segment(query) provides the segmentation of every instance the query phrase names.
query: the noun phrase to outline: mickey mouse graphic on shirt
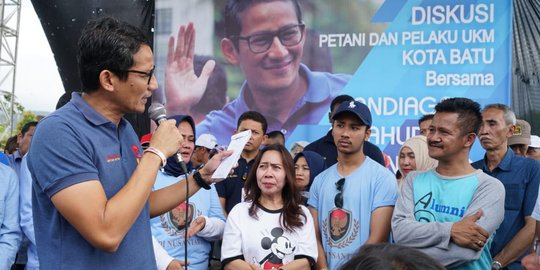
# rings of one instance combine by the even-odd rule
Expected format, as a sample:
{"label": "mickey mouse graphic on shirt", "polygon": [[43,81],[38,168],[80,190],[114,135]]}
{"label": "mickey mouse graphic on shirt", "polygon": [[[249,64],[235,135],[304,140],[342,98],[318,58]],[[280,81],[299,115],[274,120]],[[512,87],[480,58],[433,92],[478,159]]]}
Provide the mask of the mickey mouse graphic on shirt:
{"label": "mickey mouse graphic on shirt", "polygon": [[270,237],[264,237],[261,241],[261,247],[266,250],[270,250],[270,253],[257,263],[264,269],[276,269],[283,266],[283,258],[287,255],[292,254],[296,248],[286,236],[283,236],[284,231],[281,227],[277,227],[271,230],[271,235],[275,238],[271,239]]}

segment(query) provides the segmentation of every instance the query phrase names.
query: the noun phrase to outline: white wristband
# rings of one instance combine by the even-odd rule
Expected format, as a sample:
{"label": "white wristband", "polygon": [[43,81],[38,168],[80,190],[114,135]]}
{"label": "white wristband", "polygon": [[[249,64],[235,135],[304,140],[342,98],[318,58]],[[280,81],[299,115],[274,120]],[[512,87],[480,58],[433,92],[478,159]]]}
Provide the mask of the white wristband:
{"label": "white wristband", "polygon": [[167,161],[167,159],[163,153],[164,152],[162,152],[156,148],[152,147],[148,147],[145,151],[144,149],[144,153],[149,152],[154,154],[158,156],[161,160],[162,165],[160,166],[164,167],[166,165]]}

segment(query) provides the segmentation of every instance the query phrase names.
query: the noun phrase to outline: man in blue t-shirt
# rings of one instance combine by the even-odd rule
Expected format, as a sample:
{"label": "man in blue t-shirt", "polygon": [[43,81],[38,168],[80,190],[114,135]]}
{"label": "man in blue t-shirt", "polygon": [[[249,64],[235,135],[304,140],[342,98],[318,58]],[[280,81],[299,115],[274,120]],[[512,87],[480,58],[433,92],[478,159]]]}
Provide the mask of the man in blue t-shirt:
{"label": "man in blue t-shirt", "polygon": [[150,217],[164,213],[185,200],[185,182],[189,182],[190,196],[213,180],[209,178],[224,156],[231,155],[229,151],[219,153],[197,172],[189,176],[187,180],[152,193],[152,188],[159,168],[166,165],[167,157],[176,154],[182,140],[174,120],[163,121],[153,135],[149,147],[143,152],[132,126],[123,118],[124,114],[132,112],[144,113],[146,103],[158,86],[155,76],[152,50],[144,34],[140,29],[109,17],[103,17],[87,24],[78,42],[78,56],[83,92],[73,94],[70,102],[41,121],[35,132],[28,158],[28,167],[32,175],[32,202],[35,233],[40,269],[156,269],[149,222]]}
{"label": "man in blue t-shirt", "polygon": [[[329,167],[337,163],[337,153],[336,146],[333,139],[331,129],[327,134],[313,142],[307,145],[303,150],[313,151],[319,154],[324,158],[326,166]],[[385,162],[384,157],[381,150],[375,145],[368,141],[363,142],[363,151],[365,155],[369,157],[383,166],[385,166]],[[332,100],[330,107],[330,111],[328,115],[330,123],[332,123],[333,115],[341,103],[347,102],[354,101],[354,98],[348,95],[340,95]]]}
{"label": "man in blue t-shirt", "polygon": [[473,163],[472,166],[496,178],[504,185],[506,193],[504,220],[496,233],[490,250],[493,257],[493,269],[521,269],[521,258],[525,255],[532,243],[534,237],[535,221],[531,216],[537,199],[540,179],[540,163],[532,159],[517,155],[508,145],[508,140],[514,133],[516,118],[515,113],[505,104],[490,104],[483,109],[482,114],[483,120],[479,135],[479,139],[482,146],[486,151],[484,158]]}
{"label": "man in blue t-shirt", "polygon": [[371,132],[372,116],[367,106],[357,101],[350,101],[341,103],[334,115],[332,133],[338,154],[338,162],[318,175],[311,186],[308,202],[309,208],[314,220],[319,250],[317,265],[317,269],[336,269],[355,255],[356,251],[363,245],[367,243],[379,243],[388,241],[390,232],[390,221],[397,195],[397,182],[393,174],[387,169],[370,158],[364,155],[363,150],[364,142],[368,140]]}
{"label": "man in blue t-shirt", "polygon": [[470,150],[474,142],[482,121],[479,104],[467,98],[450,98],[442,101],[435,106],[435,114],[428,130],[427,137],[429,156],[439,161],[436,168],[423,172],[411,172],[404,180],[392,219],[393,240],[398,244],[415,248],[431,256],[449,269],[491,269],[491,257],[489,248],[494,232],[503,220],[504,198],[504,188],[499,181],[472,167],[468,162]]}

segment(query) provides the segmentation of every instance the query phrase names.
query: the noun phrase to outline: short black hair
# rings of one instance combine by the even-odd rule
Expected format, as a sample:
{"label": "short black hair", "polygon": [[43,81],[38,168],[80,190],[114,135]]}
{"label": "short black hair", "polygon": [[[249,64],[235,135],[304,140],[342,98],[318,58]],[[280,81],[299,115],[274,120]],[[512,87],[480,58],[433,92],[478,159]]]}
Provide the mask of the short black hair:
{"label": "short black hair", "polygon": [[17,139],[17,135],[15,135],[13,136],[8,138],[6,141],[4,148],[4,152],[8,154],[11,154],[17,150],[18,146]]}
{"label": "short black hair", "polygon": [[477,134],[479,130],[482,123],[482,116],[480,110],[481,107],[480,104],[468,98],[457,97],[455,98],[449,98],[443,100],[435,106],[436,113],[446,112],[449,113],[458,113],[458,122],[460,125],[463,134],[473,133]]}
{"label": "short black hair", "polygon": [[242,30],[242,24],[240,14],[241,13],[250,7],[256,4],[260,3],[278,1],[287,1],[293,3],[297,17],[298,23],[302,23],[302,13],[300,5],[298,0],[229,0],[225,6],[223,13],[224,19],[224,34],[226,38],[232,39],[234,44],[237,49],[238,47],[238,39],[232,38],[239,35]]}
{"label": "short black hair", "polygon": [[21,131],[21,135],[23,136],[28,132],[31,127],[36,127],[38,123],[37,121],[32,121],[27,123],[22,127]]}
{"label": "short black hair", "polygon": [[341,103],[350,101],[354,101],[354,99],[352,96],[348,95],[338,95],[340,96],[336,96],[332,101],[330,107],[330,112],[332,112],[334,108],[337,104],[341,104]]}
{"label": "short black hair", "polygon": [[263,130],[263,134],[266,134],[267,130],[267,122],[265,117],[260,113],[256,111],[245,111],[239,118],[237,122],[237,127],[238,129],[242,121],[248,120],[252,120],[261,124]]}
{"label": "short black hair", "polygon": [[277,130],[273,131],[272,131],[267,134],[268,138],[272,139],[280,137],[284,140],[285,140],[285,136],[284,135],[281,131]]}
{"label": "short black hair", "polygon": [[418,125],[419,125],[423,122],[428,120],[432,120],[434,116],[434,114],[426,114],[422,116],[418,121]]}
{"label": "short black hair", "polygon": [[410,247],[393,244],[383,243],[385,244],[369,244],[365,245],[359,250],[357,254],[350,259],[338,269],[343,270],[361,270],[366,269],[389,270],[441,270],[446,269],[439,262],[422,252]]}
{"label": "short black hair", "polygon": [[127,80],[127,70],[134,65],[133,55],[137,53],[143,44],[149,45],[148,39],[142,30],[129,24],[117,20],[111,17],[103,17],[96,20],[90,21],[84,28],[78,42],[78,54],[77,56],[82,86],[82,91],[88,93],[96,91],[100,87],[99,74],[104,70],[108,70],[114,73],[122,80]]}
{"label": "short black hair", "polygon": [[209,78],[206,89],[201,99],[192,109],[195,113],[207,114],[209,111],[222,109],[227,100],[226,96],[227,90],[227,79],[225,70],[221,64],[214,58],[210,56],[198,55],[194,55],[194,71],[197,76],[200,76],[203,68],[207,61],[214,60],[216,63],[213,71]]}

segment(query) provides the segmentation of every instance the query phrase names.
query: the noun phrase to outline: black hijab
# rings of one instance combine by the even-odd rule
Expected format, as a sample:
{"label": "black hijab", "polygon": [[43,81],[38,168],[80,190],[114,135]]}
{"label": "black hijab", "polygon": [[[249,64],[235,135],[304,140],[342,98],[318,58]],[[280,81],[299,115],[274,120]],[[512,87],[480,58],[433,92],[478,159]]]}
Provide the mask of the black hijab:
{"label": "black hijab", "polygon": [[[166,173],[175,177],[177,177],[186,173],[188,173],[192,170],[192,166],[191,162],[186,163],[187,171],[188,172],[184,172],[180,165],[177,163],[176,159],[176,155],[170,156],[167,160],[166,166],[163,168]],[[195,135],[195,126],[194,121],[191,116],[187,115],[175,115],[167,117],[167,119],[174,119],[176,122],[176,127],[178,127],[179,126],[181,122],[186,121],[189,123],[193,131],[194,137]]]}

